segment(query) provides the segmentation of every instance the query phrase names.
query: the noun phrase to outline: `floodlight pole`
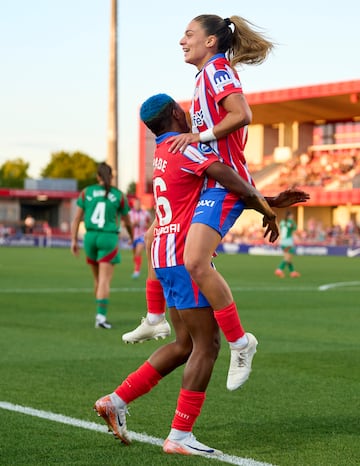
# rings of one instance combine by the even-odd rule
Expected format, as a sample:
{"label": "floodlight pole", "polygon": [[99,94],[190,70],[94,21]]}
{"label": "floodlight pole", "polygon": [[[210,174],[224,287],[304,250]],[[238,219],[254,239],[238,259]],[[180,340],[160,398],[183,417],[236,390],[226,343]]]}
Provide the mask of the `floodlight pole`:
{"label": "floodlight pole", "polygon": [[117,58],[117,0],[111,0],[111,11],[110,34],[110,57],[109,80],[109,95],[108,118],[108,140],[107,163],[112,167],[113,173],[113,183],[116,187],[118,184],[118,111],[117,104],[118,106],[117,97]]}

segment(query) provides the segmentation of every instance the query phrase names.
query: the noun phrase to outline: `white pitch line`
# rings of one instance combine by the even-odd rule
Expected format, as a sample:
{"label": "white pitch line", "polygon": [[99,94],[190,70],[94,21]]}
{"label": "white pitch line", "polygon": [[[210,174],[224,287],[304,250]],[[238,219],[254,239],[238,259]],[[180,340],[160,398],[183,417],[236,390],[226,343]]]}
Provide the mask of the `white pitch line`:
{"label": "white pitch line", "polygon": [[325,291],[329,289],[343,287],[359,286],[360,285],[360,281],[353,281],[351,282],[340,282],[325,284],[318,287],[319,291]]}
{"label": "white pitch line", "polygon": [[[103,433],[108,433],[107,427],[94,422],[85,421],[78,419],[50,412],[10,403],[8,402],[0,401],[0,408],[7,410],[24,414],[56,422]],[[225,454],[214,457],[210,456],[206,458],[217,460],[226,463],[241,466],[275,466],[269,463],[259,462],[249,458],[243,458]],[[129,431],[130,439],[162,447],[164,440],[159,438],[153,437],[146,434]]]}
{"label": "white pitch line", "polygon": [[[0,289],[0,294],[9,294],[13,293],[20,294],[41,294],[64,293],[93,293],[93,288],[76,288],[70,287],[72,288],[8,288]],[[287,291],[291,292],[296,291],[314,291],[319,289],[313,286],[304,286],[300,287],[298,286],[286,287],[282,286],[260,287],[245,287],[231,286],[232,291],[246,292],[267,291]],[[111,293],[122,292],[145,292],[145,288],[135,288],[125,287],[123,288],[111,288]]]}
{"label": "white pitch line", "polygon": [[[39,293],[43,294],[62,293],[93,293],[93,288],[38,288],[40,289],[34,288],[15,288],[1,289],[0,287],[0,294],[2,293],[6,294],[15,293],[19,294],[20,293],[27,294],[25,293],[34,294]],[[110,292],[145,292],[145,288],[112,288]]]}

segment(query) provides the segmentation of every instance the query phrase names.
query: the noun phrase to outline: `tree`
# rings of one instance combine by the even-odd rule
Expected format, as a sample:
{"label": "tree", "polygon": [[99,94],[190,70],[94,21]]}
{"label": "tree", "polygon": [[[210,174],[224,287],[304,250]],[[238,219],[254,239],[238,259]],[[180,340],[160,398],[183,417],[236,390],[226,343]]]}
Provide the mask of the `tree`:
{"label": "tree", "polygon": [[86,186],[90,184],[96,183],[96,174],[98,162],[97,162],[89,156],[83,153],[79,152],[70,153],[63,151],[51,154],[51,162],[41,171],[41,176],[49,178],[67,178],[76,179],[78,182],[78,189],[81,190]]}
{"label": "tree", "polygon": [[22,158],[16,158],[18,159],[10,160],[6,161],[0,168],[0,186],[4,187],[15,188],[24,188],[24,182],[27,177],[28,179],[27,171],[29,167],[29,163],[26,163]]}
{"label": "tree", "polygon": [[133,181],[128,185],[127,192],[127,194],[130,195],[136,195],[136,183],[137,182]]}

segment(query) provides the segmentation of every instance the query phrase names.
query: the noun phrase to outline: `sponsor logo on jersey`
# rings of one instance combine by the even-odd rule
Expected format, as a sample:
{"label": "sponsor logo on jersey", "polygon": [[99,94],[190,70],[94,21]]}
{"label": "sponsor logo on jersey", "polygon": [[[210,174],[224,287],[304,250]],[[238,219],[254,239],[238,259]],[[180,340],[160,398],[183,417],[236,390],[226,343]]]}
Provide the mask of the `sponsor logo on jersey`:
{"label": "sponsor logo on jersey", "polygon": [[205,200],[200,200],[197,205],[197,207],[210,207],[210,208],[214,207],[215,203],[215,201],[214,200],[210,200],[204,199]]}
{"label": "sponsor logo on jersey", "polygon": [[203,124],[204,119],[203,112],[204,111],[200,110],[196,112],[195,112],[193,116],[192,117],[192,125],[196,127],[202,126]]}
{"label": "sponsor logo on jersey", "polygon": [[214,81],[216,85],[218,88],[222,88],[228,84],[232,82],[230,75],[227,70],[223,69],[215,72],[214,77]]}

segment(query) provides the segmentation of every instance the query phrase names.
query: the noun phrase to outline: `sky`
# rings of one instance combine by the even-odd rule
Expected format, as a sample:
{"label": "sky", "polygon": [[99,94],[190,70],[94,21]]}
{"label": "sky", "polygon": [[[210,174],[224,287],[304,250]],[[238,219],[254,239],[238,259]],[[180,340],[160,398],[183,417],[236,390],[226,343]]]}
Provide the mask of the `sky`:
{"label": "sky", "polygon": [[[189,22],[198,14],[209,13],[225,17],[240,15],[257,25],[277,45],[266,62],[258,66],[246,66],[238,70],[245,93],[360,79],[359,32],[360,0],[344,0],[337,2],[306,0],[296,2],[288,0],[262,0],[243,2],[236,0],[183,0],[177,4],[168,0],[138,1],[118,0],[118,74],[119,146],[119,187],[126,190],[130,182],[138,180],[139,132],[139,110],[141,103],[151,95],[166,92],[178,101],[191,100],[196,70],[194,66],[185,63],[179,42]],[[106,160],[108,119],[110,15],[111,0],[0,0],[0,167],[5,161],[21,158],[30,164],[28,174],[34,178],[40,178],[41,171],[50,162],[52,153],[60,151],[82,151],[98,161]]]}

